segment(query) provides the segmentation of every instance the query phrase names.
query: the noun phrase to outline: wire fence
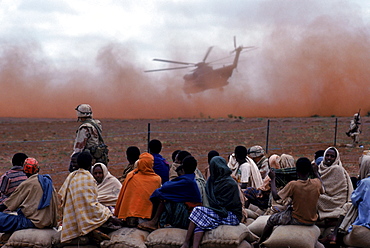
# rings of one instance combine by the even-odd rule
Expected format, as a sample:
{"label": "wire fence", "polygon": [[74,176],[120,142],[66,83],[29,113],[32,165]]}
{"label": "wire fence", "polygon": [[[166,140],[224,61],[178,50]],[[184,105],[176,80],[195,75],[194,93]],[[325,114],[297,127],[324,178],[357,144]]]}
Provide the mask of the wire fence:
{"label": "wire fence", "polygon": [[[109,166],[111,173],[117,176],[122,173],[123,165],[127,164],[125,152],[128,146],[137,146],[142,152],[147,151],[147,144],[150,139],[159,139],[163,145],[162,154],[168,161],[172,163],[171,155],[174,150],[188,150],[198,161],[198,165],[202,171],[207,165],[207,155],[210,150],[216,150],[225,158],[232,153],[236,145],[243,145],[248,148],[254,145],[260,145],[264,147],[269,155],[286,153],[292,155],[296,158],[304,156],[312,159],[315,151],[335,145],[339,150],[341,158],[347,169],[349,169],[358,164],[358,159],[362,152],[369,147],[368,136],[366,130],[369,123],[367,117],[363,118],[361,139],[361,143],[365,148],[349,147],[351,140],[344,134],[348,130],[350,118],[345,117],[331,118],[315,117],[317,118],[275,118],[199,119],[140,120],[102,120],[104,139],[110,150],[109,154],[110,160]],[[1,122],[4,131],[0,137],[0,145],[3,149],[0,158],[3,165],[0,171],[2,174],[9,166],[9,161],[13,154],[20,151],[37,158],[42,166],[42,171],[51,175],[62,179],[68,175],[68,167],[74,139],[74,133],[77,127],[76,122],[68,121],[61,123],[57,121],[35,121],[29,123],[31,126],[23,139],[17,138],[22,129],[17,122]]]}

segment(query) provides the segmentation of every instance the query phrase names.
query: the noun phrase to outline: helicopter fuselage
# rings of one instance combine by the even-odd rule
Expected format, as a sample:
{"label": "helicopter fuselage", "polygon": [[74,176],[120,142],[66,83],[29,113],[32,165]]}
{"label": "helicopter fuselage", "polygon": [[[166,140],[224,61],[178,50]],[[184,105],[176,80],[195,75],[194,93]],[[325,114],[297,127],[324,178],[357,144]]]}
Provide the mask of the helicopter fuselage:
{"label": "helicopter fuselage", "polygon": [[209,66],[206,68],[198,68],[194,70],[194,72],[187,74],[183,77],[185,82],[184,83],[183,89],[185,93],[189,94],[193,93],[197,93],[208,89],[221,88],[229,84],[228,80],[231,76],[235,67],[232,65],[228,65],[230,66],[225,66],[221,68],[215,69]]}

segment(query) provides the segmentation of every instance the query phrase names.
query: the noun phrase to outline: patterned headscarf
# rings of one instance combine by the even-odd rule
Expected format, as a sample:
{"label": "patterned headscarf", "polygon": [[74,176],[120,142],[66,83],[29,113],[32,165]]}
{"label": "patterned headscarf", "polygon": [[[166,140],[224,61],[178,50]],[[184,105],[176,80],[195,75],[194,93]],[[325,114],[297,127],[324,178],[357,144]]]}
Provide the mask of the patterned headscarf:
{"label": "patterned headscarf", "polygon": [[31,174],[32,175],[38,173],[39,169],[38,162],[35,158],[30,157],[26,159],[25,159],[23,167],[23,171],[27,174]]}

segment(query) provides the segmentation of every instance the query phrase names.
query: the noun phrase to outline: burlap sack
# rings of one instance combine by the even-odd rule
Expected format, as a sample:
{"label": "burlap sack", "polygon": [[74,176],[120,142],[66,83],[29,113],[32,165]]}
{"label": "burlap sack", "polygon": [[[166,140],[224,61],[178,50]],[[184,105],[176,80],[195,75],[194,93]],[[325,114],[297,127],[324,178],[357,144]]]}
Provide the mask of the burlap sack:
{"label": "burlap sack", "polygon": [[31,229],[27,229],[19,230],[13,233],[8,240],[6,244],[6,246],[15,247],[24,247],[45,248],[52,247],[52,242],[51,237],[56,233],[58,233],[53,229],[41,229],[33,228]]}
{"label": "burlap sack", "polygon": [[317,241],[314,248],[325,248],[325,246],[321,243],[318,241]]}
{"label": "burlap sack", "polygon": [[252,204],[249,204],[248,209],[249,209],[255,212],[259,209],[258,207]]}
{"label": "burlap sack", "polygon": [[270,237],[264,242],[262,244],[267,247],[280,248],[284,248],[288,247],[293,248],[315,248],[318,238],[320,234],[320,230],[316,225],[311,226],[293,225],[285,225],[281,226],[276,227]]}
{"label": "burlap sack", "polygon": [[4,243],[10,238],[11,234],[9,233],[0,233],[0,242]]}
{"label": "burlap sack", "polygon": [[148,248],[178,248],[184,243],[187,231],[188,230],[176,228],[161,228],[154,231],[148,235],[145,243]]}
{"label": "burlap sack", "polygon": [[244,239],[238,247],[239,248],[253,248],[253,246],[249,243],[246,241]]}
{"label": "burlap sack", "polygon": [[259,216],[259,214],[252,210],[248,209],[246,209],[247,214],[248,218],[257,219]]}
{"label": "burlap sack", "polygon": [[248,227],[251,232],[259,237],[261,236],[268,219],[269,219],[270,216],[268,215],[262,215],[264,216],[259,216],[255,221],[248,226]]}
{"label": "burlap sack", "polygon": [[258,237],[252,233],[250,231],[247,226],[243,224],[239,224],[238,226],[221,225],[215,229],[205,232],[201,244],[201,248],[237,248],[241,244],[243,240],[245,240],[251,243],[258,240]]}
{"label": "burlap sack", "polygon": [[248,218],[247,218],[245,223],[243,223],[247,226],[248,226],[254,222],[255,220],[256,219]]}
{"label": "burlap sack", "polygon": [[345,235],[343,239],[344,243],[348,246],[352,246],[357,247],[366,248],[370,247],[370,229],[367,229],[369,228],[363,226],[353,225],[353,229],[352,230],[349,234]]}
{"label": "burlap sack", "polygon": [[61,243],[61,231],[59,231],[52,235],[51,239],[52,247],[59,248],[66,247],[70,248],[82,246],[84,247],[90,245],[90,239],[86,236],[81,236],[71,240],[64,243]]}
{"label": "burlap sack", "polygon": [[149,234],[149,232],[137,229],[138,228],[132,228],[124,227],[111,233],[109,235],[111,238],[111,240],[106,240],[100,243],[101,248],[146,248],[145,241],[147,237]]}

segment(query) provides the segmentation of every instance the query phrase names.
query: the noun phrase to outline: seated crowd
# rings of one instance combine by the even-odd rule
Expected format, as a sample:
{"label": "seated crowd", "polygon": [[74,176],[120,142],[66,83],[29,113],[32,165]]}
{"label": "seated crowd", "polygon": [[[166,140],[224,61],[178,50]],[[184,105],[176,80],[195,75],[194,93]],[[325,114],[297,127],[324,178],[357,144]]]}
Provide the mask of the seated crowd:
{"label": "seated crowd", "polygon": [[[367,215],[370,204],[367,192],[370,163],[370,156],[364,155],[360,160],[360,175],[356,191],[351,179],[343,166],[337,149],[332,147],[316,152],[313,160],[303,157],[296,160],[290,155],[286,154],[268,156],[261,146],[254,146],[248,149],[244,146],[237,146],[227,160],[216,151],[209,151],[208,156],[208,164],[204,174],[199,170],[197,160],[188,151],[177,150],[172,153],[172,164],[168,163],[160,154],[163,144],[158,140],[150,140],[149,151],[141,153],[139,147],[131,146],[127,149],[126,154],[129,164],[125,166],[121,177],[117,178],[110,173],[106,165],[102,163],[92,164],[93,159],[89,152],[81,152],[73,157],[69,174],[58,192],[55,191],[50,175],[39,175],[40,167],[35,158],[31,158],[23,153],[17,153],[13,156],[11,169],[4,173],[0,179],[0,232],[9,233],[28,228],[52,228],[61,226],[61,242],[66,244],[82,236],[86,236],[98,243],[109,238],[108,234],[123,227],[136,228],[151,232],[157,229],[167,227],[186,229],[187,233],[182,247],[200,247],[205,231],[215,229],[221,225],[236,226],[247,221],[246,209],[253,205],[262,212],[270,216],[259,240],[253,245],[260,248],[273,232],[275,226],[284,225],[318,226],[322,227],[335,226],[334,231],[320,238],[321,243],[336,244],[339,240],[338,230],[343,229],[343,220],[349,219],[346,215],[352,204],[356,207],[357,214],[353,224],[370,228]],[[348,223],[345,230],[350,233],[352,223]]]}

